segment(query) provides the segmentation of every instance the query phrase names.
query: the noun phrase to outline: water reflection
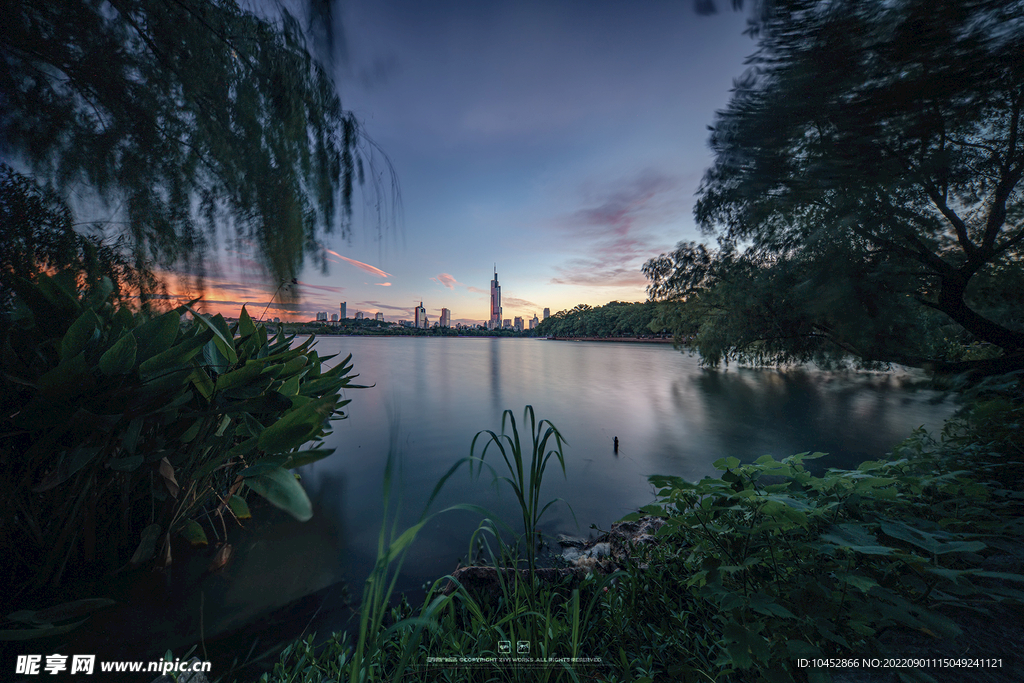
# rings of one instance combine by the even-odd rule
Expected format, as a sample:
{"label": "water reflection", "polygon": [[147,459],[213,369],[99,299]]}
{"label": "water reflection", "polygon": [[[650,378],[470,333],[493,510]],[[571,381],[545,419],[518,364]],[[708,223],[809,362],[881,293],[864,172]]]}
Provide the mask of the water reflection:
{"label": "water reflection", "polygon": [[[892,376],[881,374],[839,374],[802,370],[701,369],[697,361],[666,346],[622,343],[573,343],[491,338],[322,338],[318,348],[324,353],[351,353],[361,381],[375,388],[350,392],[350,419],[339,424],[329,444],[338,449],[337,455],[308,467],[303,480],[322,509],[345,520],[346,575],[358,583],[372,562],[381,515],[382,473],[389,447],[396,443],[403,456],[405,487],[401,495],[403,523],[411,524],[420,513],[435,482],[457,460],[468,455],[471,438],[481,429],[500,430],[502,410],[512,408],[519,419],[524,405],[533,404],[539,417],[554,421],[567,440],[567,479],[552,469],[545,481],[545,497],[563,497],[573,508],[584,532],[593,523],[604,529],[619,517],[650,501],[653,492],[645,477],[661,473],[696,479],[713,472],[712,462],[730,454],[749,461],[767,452],[780,457],[807,450],[829,452],[828,465],[847,465],[879,456],[918,425],[936,428],[954,407],[947,402],[931,403],[933,392],[909,392]],[[478,521],[468,514],[453,515],[424,529],[421,542],[412,550],[405,585],[450,572]],[[519,517],[511,496],[490,486],[490,476],[474,481],[467,474],[452,478],[438,505],[467,501],[495,510],[511,521]],[[555,507],[543,526],[549,532],[578,532],[567,507]],[[613,452],[613,438],[620,438],[619,454]]]}

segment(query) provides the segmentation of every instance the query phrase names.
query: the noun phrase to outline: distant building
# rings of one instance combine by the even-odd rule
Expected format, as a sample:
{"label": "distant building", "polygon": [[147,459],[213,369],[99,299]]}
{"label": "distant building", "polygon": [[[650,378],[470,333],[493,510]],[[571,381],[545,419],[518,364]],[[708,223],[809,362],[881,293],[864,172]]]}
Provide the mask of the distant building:
{"label": "distant building", "polygon": [[316,315],[316,321],[321,322],[326,322],[328,318],[326,317],[328,316],[327,312],[317,312]]}
{"label": "distant building", "polygon": [[446,328],[450,327],[450,311],[446,308],[442,308],[439,323],[441,327]]}
{"label": "distant building", "polygon": [[535,314],[531,320],[529,322],[529,329],[532,330],[536,328],[539,324],[539,320],[536,314]]}
{"label": "distant building", "polygon": [[508,329],[512,327],[512,321],[509,319],[504,319],[503,321],[502,328],[504,329]]}
{"label": "distant building", "polygon": [[427,321],[426,312],[422,302],[415,308],[414,315],[414,327],[422,329],[426,329],[427,325]]}
{"label": "distant building", "polygon": [[550,316],[550,308],[547,308],[547,307],[543,309],[543,319],[547,320]]}
{"label": "distant building", "polygon": [[336,313],[332,314],[331,315],[331,321],[335,323],[338,322],[338,314]]}
{"label": "distant building", "polygon": [[524,329],[524,321],[523,317],[519,316],[515,316],[513,325],[514,329],[518,332],[522,332]]}
{"label": "distant building", "polygon": [[408,327],[410,324],[408,320],[399,320],[397,325],[404,327]]}
{"label": "distant building", "polygon": [[281,322],[279,317],[275,317],[274,316],[273,321],[275,324],[279,324]]}
{"label": "distant building", "polygon": [[355,315],[355,320],[360,320],[364,319],[364,315],[362,311],[357,311]]}
{"label": "distant building", "polygon": [[340,305],[339,317],[342,321],[347,318],[347,302],[341,302]]}
{"label": "distant building", "polygon": [[491,282],[490,293],[490,320],[494,327],[499,326],[502,320],[501,293],[497,274],[495,267],[494,276]]}
{"label": "distant building", "polygon": [[384,316],[383,312],[378,311],[375,315],[375,318],[373,318],[377,321],[384,321]]}

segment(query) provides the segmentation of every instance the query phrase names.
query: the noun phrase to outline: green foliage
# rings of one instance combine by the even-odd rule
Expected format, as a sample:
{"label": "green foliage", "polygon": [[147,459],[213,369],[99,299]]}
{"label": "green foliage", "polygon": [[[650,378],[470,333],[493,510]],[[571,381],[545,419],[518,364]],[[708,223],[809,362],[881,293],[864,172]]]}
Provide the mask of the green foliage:
{"label": "green foliage", "polygon": [[[1024,510],[1008,453],[995,453],[968,424],[987,408],[981,403],[965,419],[953,422],[939,444],[920,431],[898,448],[889,462],[864,462],[856,471],[830,470],[822,477],[811,476],[802,463],[821,454],[802,454],[777,461],[767,455],[748,465],[729,457],[714,464],[725,473],[693,484],[674,477],[652,476],[659,500],[626,520],[646,514],[664,517],[667,523],[658,533],[674,551],[661,561],[676,565],[690,594],[690,617],[702,625],[715,669],[726,675],[742,673],[755,680],[801,680],[794,663],[798,657],[843,656],[885,652],[878,637],[888,628],[901,627],[934,637],[956,637],[961,632],[947,610],[972,609],[983,613],[991,602],[1022,603],[1024,576],[985,569],[986,556],[1019,544],[1019,519]],[[1022,414],[1018,404],[1015,421],[1019,426]]]}
{"label": "green foliage", "polygon": [[158,316],[136,313],[106,301],[111,286],[78,292],[73,273],[65,271],[52,277],[40,274],[36,283],[14,278],[19,301],[2,339],[3,375],[0,381],[0,505],[10,599],[27,590],[57,586],[70,577],[82,579],[126,565],[169,564],[174,534],[200,546],[212,537],[223,543],[224,510],[240,519],[250,515],[243,496],[249,489],[302,521],[311,515],[310,501],[289,469],[329,455],[321,446],[331,420],[343,417],[341,391],[351,385],[349,357],[327,370],[311,339],[299,344],[281,333],[269,339],[265,325],[255,325],[243,306],[239,321],[231,327],[220,315],[210,318],[185,305]]}
{"label": "green foliage", "polygon": [[[1001,552],[1019,553],[1024,484],[1019,433],[1024,424],[1024,372],[987,380],[975,388],[972,407],[950,422],[938,441],[919,431],[897,448],[888,462],[865,462],[856,470],[829,470],[822,476],[810,475],[803,463],[821,454],[801,454],[778,461],[767,455],[747,465],[728,457],[715,464],[724,474],[692,484],[675,477],[654,476],[658,499],[627,520],[653,514],[664,518],[657,545],[636,548],[622,571],[545,584],[530,574],[498,574],[501,588],[491,600],[460,588],[446,595],[436,590],[448,577],[430,586],[421,606],[372,601],[375,616],[362,622],[360,640],[375,639],[372,654],[353,667],[355,644],[349,634],[337,633],[317,649],[312,638],[294,643],[262,681],[288,683],[326,680],[483,681],[788,681],[807,681],[808,670],[796,667],[798,658],[904,656],[906,652],[887,652],[881,642],[886,629],[909,629],[927,638],[957,635],[956,611],[971,610],[984,614],[992,603],[1022,604],[1024,576],[988,569],[988,557]],[[529,670],[512,662],[470,667],[460,657],[502,658],[499,641],[530,640],[533,658],[598,657],[600,664],[557,663]],[[516,558],[493,526],[483,525],[481,535],[498,539],[499,552],[489,557],[492,564],[514,567]],[[811,681],[830,681],[826,669],[811,672]],[[906,675],[928,680],[926,672],[907,670]],[[378,557],[394,557],[383,543]]]}
{"label": "green foliage", "polygon": [[694,215],[707,234],[718,234],[719,250],[685,243],[645,265],[652,298],[674,303],[665,316],[709,358],[775,362],[850,355],[863,360],[938,367],[963,359],[962,349],[974,341],[991,345],[1006,355],[1005,369],[1020,368],[1024,358],[1021,281],[1024,150],[1020,138],[1024,101],[1024,49],[1021,32],[1000,30],[1022,19],[1021,5],[992,1],[936,4],[925,0],[820,3],[814,0],[773,1],[757,28],[758,48],[748,74],[738,82],[729,106],[718,114],[710,141],[716,160],[702,182]]}
{"label": "green foliage", "polygon": [[[527,564],[531,573],[536,567],[536,549],[539,538],[538,524],[541,517],[548,508],[560,499],[550,501],[542,505],[540,493],[545,471],[552,456],[556,458],[565,476],[565,465],[563,447],[564,439],[552,423],[544,419],[538,423],[532,406],[528,405],[524,410],[524,427],[528,421],[530,429],[529,452],[524,447],[512,410],[504,411],[502,417],[502,430],[500,435],[490,430],[479,432],[474,438],[471,445],[471,466],[475,460],[482,468],[488,448],[494,446],[500,452],[510,476],[495,476],[510,486],[520,507],[523,522]],[[475,458],[477,439],[486,434],[487,438],[479,458]],[[553,436],[555,445],[548,451],[548,444]]]}
{"label": "green foliage", "polygon": [[[284,10],[274,22],[232,0],[69,1],[30,0],[0,4],[4,21],[0,37],[0,98],[5,102],[0,137],[38,175],[63,190],[75,186],[110,204],[130,241],[136,268],[157,255],[161,265],[184,263],[196,266],[218,225],[228,225],[239,244],[251,243],[269,272],[281,282],[296,277],[306,253],[324,264],[319,238],[325,232],[349,230],[353,187],[363,179],[363,158],[372,161],[373,145],[362,142],[355,116],[343,110],[330,73],[310,54],[299,21]],[[375,190],[382,194],[378,173],[369,173]]]}
{"label": "green foliage", "polygon": [[535,331],[538,336],[555,337],[633,337],[648,336],[651,332],[649,328],[656,308],[652,302],[639,303],[611,302],[605,305],[594,308],[582,303],[570,310],[557,312],[539,324]]}

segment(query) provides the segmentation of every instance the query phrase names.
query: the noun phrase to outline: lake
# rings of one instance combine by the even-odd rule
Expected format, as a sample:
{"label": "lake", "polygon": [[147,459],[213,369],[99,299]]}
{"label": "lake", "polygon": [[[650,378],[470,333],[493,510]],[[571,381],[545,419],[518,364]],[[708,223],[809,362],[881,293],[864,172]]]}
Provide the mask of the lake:
{"label": "lake", "polygon": [[[337,453],[302,470],[303,481],[320,515],[339,535],[330,541],[337,554],[332,572],[357,586],[374,562],[382,513],[383,469],[390,448],[401,457],[401,527],[415,523],[434,485],[455,462],[469,454],[474,435],[485,428],[500,432],[503,410],[510,409],[521,423],[524,406],[532,404],[539,419],[551,420],[565,438],[565,477],[553,460],[544,479],[543,500],[564,499],[549,510],[541,524],[544,534],[591,535],[591,524],[601,529],[652,500],[653,490],[646,478],[653,474],[677,475],[693,480],[714,473],[713,462],[729,455],[748,462],[768,452],[778,458],[804,451],[828,452],[821,466],[850,466],[879,457],[918,426],[937,429],[956,407],[936,392],[911,389],[922,378],[908,373],[830,373],[811,370],[701,369],[698,359],[679,352],[670,345],[621,342],[574,342],[516,338],[322,337],[316,346],[319,353],[352,354],[359,382],[374,388],[348,391],[348,419],[338,422],[327,442]],[[399,587],[411,590],[453,570],[458,559],[468,554],[467,540],[480,518],[462,511],[441,515],[425,527],[405,563]],[[495,489],[490,472],[473,479],[467,469],[450,478],[434,509],[463,501],[487,507],[519,529],[519,510],[505,484]],[[486,460],[503,471],[500,454],[492,448]]]}
{"label": "lake", "polygon": [[[485,428],[500,431],[503,411],[510,408],[521,421],[524,405],[533,405],[539,418],[553,421],[565,439],[565,477],[553,460],[545,477],[542,499],[563,498],[542,519],[543,533],[589,536],[654,499],[647,476],[662,473],[696,479],[714,473],[713,462],[728,455],[749,461],[769,452],[778,458],[806,450],[830,453],[813,466],[848,466],[879,457],[918,426],[936,430],[956,406],[934,391],[913,389],[923,378],[910,373],[834,373],[811,370],[702,369],[697,360],[663,344],[555,341],[513,338],[321,337],[316,348],[320,354],[352,354],[359,382],[373,388],[346,390],[348,418],[337,423],[327,442],[337,453],[299,471],[314,504],[314,518],[303,524],[274,509],[258,508],[246,529],[232,528],[233,561],[223,570],[210,575],[206,554],[174,565],[166,577],[167,588],[134,581],[116,596],[121,606],[74,634],[76,652],[125,652],[172,648],[179,654],[204,636],[218,672],[251,649],[256,655],[275,640],[292,639],[304,629],[322,634],[347,626],[346,585],[356,602],[374,560],[382,517],[383,473],[390,450],[400,466],[394,499],[401,501],[398,529],[416,522],[436,482],[459,460],[468,456],[474,435]],[[461,511],[441,514],[425,526],[405,562],[397,589],[413,592],[456,568],[481,517]],[[509,490],[494,486],[490,471],[474,478],[464,467],[449,480],[433,509],[464,502],[486,507],[519,530],[522,518]],[[499,454],[491,450],[486,461],[503,469]],[[165,579],[151,573],[145,581],[163,584]]]}

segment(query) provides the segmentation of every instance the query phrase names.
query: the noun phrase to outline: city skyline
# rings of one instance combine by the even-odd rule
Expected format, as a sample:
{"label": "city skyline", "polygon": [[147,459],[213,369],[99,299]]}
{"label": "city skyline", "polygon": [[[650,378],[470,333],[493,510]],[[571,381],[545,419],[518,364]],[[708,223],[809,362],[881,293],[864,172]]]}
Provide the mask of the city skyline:
{"label": "city skyline", "polygon": [[611,2],[519,3],[415,2],[354,0],[340,11],[335,32],[347,50],[335,64],[343,107],[353,112],[377,147],[365,146],[369,173],[387,189],[392,181],[379,149],[388,155],[400,192],[400,204],[374,195],[369,183],[357,197],[351,237],[328,236],[322,253],[327,272],[310,262],[293,284],[268,283],[251,256],[224,248],[210,254],[203,309],[234,317],[245,302],[251,311],[288,320],[311,320],[319,310],[338,310],[338,303],[391,321],[412,318],[416,301],[429,302],[427,316],[436,321],[443,307],[452,312],[452,325],[487,322],[489,263],[502,263],[502,320],[610,302],[646,299],[642,264],[685,239],[702,239],[692,219],[693,196],[711,159],[706,137],[716,109],[723,107],[755,44],[743,34],[747,17],[740,11],[700,17],[688,3],[629,6]]}

